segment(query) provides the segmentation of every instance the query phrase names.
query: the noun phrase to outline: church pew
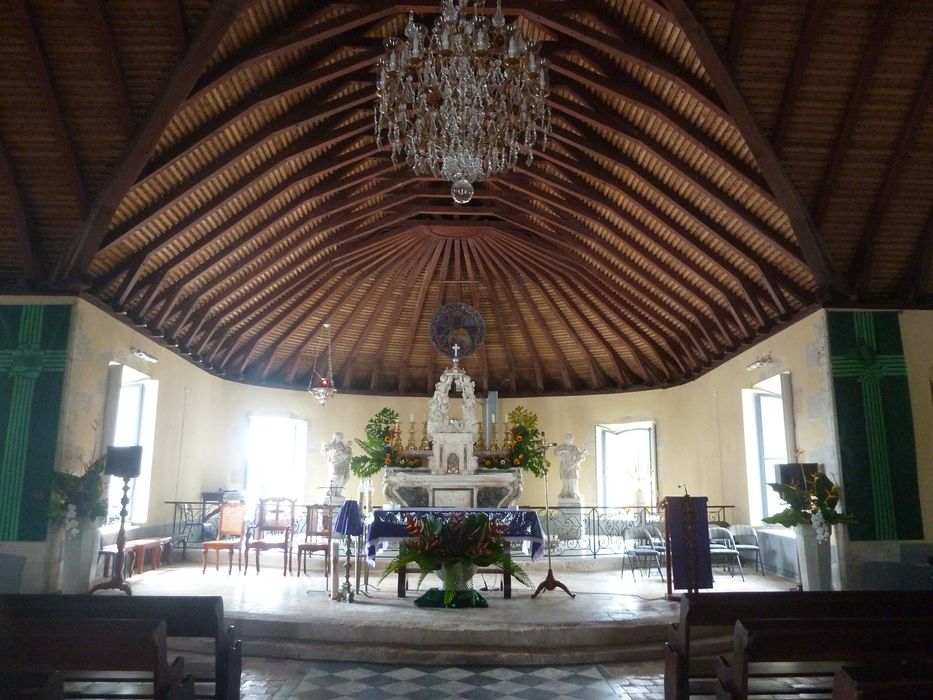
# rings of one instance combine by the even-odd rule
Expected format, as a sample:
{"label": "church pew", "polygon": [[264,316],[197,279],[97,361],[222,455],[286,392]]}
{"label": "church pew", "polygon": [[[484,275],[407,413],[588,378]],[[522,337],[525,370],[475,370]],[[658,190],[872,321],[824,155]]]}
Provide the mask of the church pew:
{"label": "church pew", "polygon": [[55,617],[79,616],[101,618],[157,619],[165,620],[167,637],[206,638],[212,640],[214,662],[205,664],[198,663],[188,664],[188,671],[196,680],[199,697],[205,697],[201,688],[209,683],[210,697],[232,700],[239,698],[242,663],[242,642],[236,639],[235,627],[225,625],[222,596],[137,596],[36,594],[0,595],[0,619],[10,616]]}
{"label": "church pew", "polygon": [[[735,623],[732,657],[719,656],[716,661],[717,699],[745,700],[754,695],[787,695],[797,691],[811,694],[830,691],[833,681],[833,675],[840,664],[865,662],[882,663],[895,667],[905,662],[927,662],[933,660],[933,618],[904,617],[883,619],[838,617],[833,619],[760,619],[740,620]],[[807,687],[799,687],[796,680],[781,688],[775,684],[784,678],[795,679],[802,675],[813,676],[813,684]],[[765,686],[757,689],[749,682],[763,677],[767,682]],[[822,672],[812,665],[817,662],[829,663]]]}
{"label": "church pew", "polygon": [[6,700],[62,700],[64,696],[63,683],[60,673],[54,671],[44,672],[35,672],[0,670],[0,689],[2,689],[2,697]]}
{"label": "church pew", "polygon": [[[164,700],[186,700],[195,696],[193,678],[184,676],[184,662],[180,656],[169,664],[165,623],[160,620],[133,620],[78,617],[60,618],[3,616],[0,620],[0,657],[6,670],[13,672],[59,672],[67,685],[65,697],[120,697],[145,691],[143,696]],[[101,677],[94,672],[106,672]]]}
{"label": "church pew", "polygon": [[836,671],[833,683],[833,700],[886,700],[890,698],[912,698],[933,697],[933,663],[921,663],[917,664],[905,663],[894,664],[886,663],[870,663],[856,666],[844,666]]}
{"label": "church pew", "polygon": [[696,645],[694,638],[699,630],[731,636],[736,621],[741,618],[760,619],[788,617],[808,619],[860,616],[886,618],[917,616],[933,618],[933,593],[914,591],[892,593],[877,591],[796,591],[784,592],[686,593],[681,598],[679,621],[671,624],[664,648],[665,670],[665,700],[683,700],[691,695],[691,678],[694,693],[709,693],[715,689],[712,658],[701,658],[690,648]]}

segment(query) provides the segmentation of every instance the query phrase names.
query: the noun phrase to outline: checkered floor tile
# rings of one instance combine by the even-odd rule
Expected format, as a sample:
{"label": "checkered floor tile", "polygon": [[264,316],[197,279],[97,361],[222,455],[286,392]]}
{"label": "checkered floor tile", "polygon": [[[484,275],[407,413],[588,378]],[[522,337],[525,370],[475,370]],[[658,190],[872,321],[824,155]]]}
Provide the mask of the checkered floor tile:
{"label": "checkered floor tile", "polygon": [[302,663],[286,684],[275,694],[275,698],[305,698],[309,700],[327,700],[339,698],[352,698],[356,700],[404,698],[430,700],[436,698],[461,698],[475,700],[544,700],[581,699],[590,700],[617,698],[604,670],[594,665],[503,667],[479,666],[449,667],[427,666],[397,666],[316,661]]}

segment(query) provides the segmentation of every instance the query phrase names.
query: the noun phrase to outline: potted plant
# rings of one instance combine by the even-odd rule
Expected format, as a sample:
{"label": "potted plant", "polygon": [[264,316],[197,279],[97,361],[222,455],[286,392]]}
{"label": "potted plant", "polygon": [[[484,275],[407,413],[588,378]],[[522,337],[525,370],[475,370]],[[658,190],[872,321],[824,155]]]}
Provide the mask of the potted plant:
{"label": "potted plant", "polygon": [[856,521],[852,515],[840,513],[836,509],[839,498],[838,488],[823,472],[817,472],[805,477],[803,485],[793,480],[785,484],[775,483],[768,484],[788,506],[781,513],[761,519],[765,523],[782,525],[786,527],[796,527],[799,573],[803,590],[832,590],[829,545],[832,525],[852,523]]}
{"label": "potted plant", "polygon": [[418,607],[487,607],[485,600],[472,589],[472,577],[476,569],[495,565],[527,586],[531,585],[527,575],[510,557],[504,534],[504,526],[490,521],[488,514],[473,512],[456,512],[445,521],[431,514],[422,518],[412,515],[407,516],[405,527],[412,538],[401,543],[398,556],[388,565],[383,578],[410,564],[417,564],[421,571],[419,585],[429,573],[436,572],[442,581],[443,592],[433,589],[414,601]]}
{"label": "potted plant", "polygon": [[368,421],[365,428],[366,440],[355,439],[356,443],[364,454],[352,457],[350,465],[351,470],[359,479],[369,479],[386,467],[403,467],[412,468],[421,466],[421,458],[402,455],[392,447],[392,442],[395,426],[400,418],[397,412],[388,408],[383,408]]}
{"label": "potted plant", "polygon": [[508,420],[511,426],[507,443],[508,451],[504,456],[490,455],[483,459],[481,465],[486,468],[496,468],[500,469],[519,468],[530,472],[537,477],[543,477],[550,465],[541,446],[543,439],[537,425],[537,416],[523,407],[519,406],[508,413]]}

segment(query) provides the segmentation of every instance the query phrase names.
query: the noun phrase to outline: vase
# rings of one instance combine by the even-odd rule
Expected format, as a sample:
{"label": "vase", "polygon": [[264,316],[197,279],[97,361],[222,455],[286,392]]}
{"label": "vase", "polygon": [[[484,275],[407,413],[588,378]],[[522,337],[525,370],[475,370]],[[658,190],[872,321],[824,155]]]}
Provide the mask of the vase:
{"label": "vase", "polygon": [[487,607],[487,603],[483,597],[472,588],[472,578],[478,568],[468,559],[447,562],[433,572],[441,579],[443,589],[430,589],[414,601],[415,606],[431,608],[448,608]]}
{"label": "vase", "polygon": [[435,571],[436,575],[441,579],[442,585],[445,591],[453,591],[458,592],[468,590],[472,588],[472,579],[478,567],[470,561],[465,559],[449,562],[441,565],[440,569]]}
{"label": "vase", "polygon": [[72,538],[64,537],[62,544],[60,589],[62,593],[73,594],[80,594],[87,593],[90,588],[93,572],[96,567],[96,555],[99,548],[99,534],[96,522],[82,522],[79,533]]}
{"label": "vase", "polygon": [[806,591],[825,590],[832,590],[831,552],[829,542],[817,542],[816,531],[810,524],[803,524],[795,527],[799,572],[802,590]]}

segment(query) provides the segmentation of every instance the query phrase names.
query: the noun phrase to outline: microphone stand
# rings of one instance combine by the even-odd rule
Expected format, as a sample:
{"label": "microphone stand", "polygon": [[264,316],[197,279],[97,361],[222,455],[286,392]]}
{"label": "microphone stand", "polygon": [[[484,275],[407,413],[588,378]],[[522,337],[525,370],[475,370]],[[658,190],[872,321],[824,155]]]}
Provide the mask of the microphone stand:
{"label": "microphone stand", "polygon": [[[567,586],[555,578],[552,570],[551,549],[551,542],[549,528],[548,468],[544,471],[545,493],[545,530],[547,541],[548,571],[546,577],[538,586],[531,598],[535,599],[543,590],[552,591],[559,587],[572,598],[575,598],[575,594],[569,590]],[[541,447],[543,451],[554,444],[544,443]]]}

